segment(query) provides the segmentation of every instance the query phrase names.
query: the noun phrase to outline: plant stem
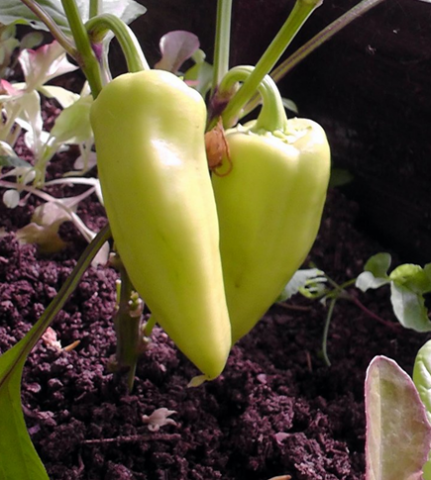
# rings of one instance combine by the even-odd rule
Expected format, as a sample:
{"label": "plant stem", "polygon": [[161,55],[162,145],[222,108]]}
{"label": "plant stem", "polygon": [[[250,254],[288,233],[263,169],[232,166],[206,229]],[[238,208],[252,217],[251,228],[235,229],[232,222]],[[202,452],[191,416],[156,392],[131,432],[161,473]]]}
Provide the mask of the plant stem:
{"label": "plant stem", "polygon": [[76,59],[77,55],[77,52],[69,38],[64,34],[58,26],[53,19],[39,4],[32,0],[21,0],[21,2],[27,6],[34,14],[37,18],[45,24],[52,35],[64,49],[72,58]]}
{"label": "plant stem", "polygon": [[144,333],[146,337],[149,337],[151,334],[153,329],[156,324],[156,321],[152,314],[146,323],[144,329]]}
{"label": "plant stem", "polygon": [[[338,18],[314,36],[273,70],[271,77],[277,82],[281,80],[288,73],[303,60],[314,51],[330,39],[337,33],[368,11],[384,1],[385,0],[362,0],[360,3]],[[254,95],[252,100],[248,104],[244,110],[243,115],[250,113],[259,103],[259,95]]]}
{"label": "plant stem", "polygon": [[101,75],[100,74],[99,65],[91,46],[87,32],[80,16],[80,13],[75,0],[61,0],[66,16],[67,16],[78,54],[77,60],[85,75],[89,83],[93,97],[96,98],[102,89]]}
{"label": "plant stem", "polygon": [[112,31],[115,35],[125,56],[129,72],[135,72],[150,69],[149,65],[146,59],[138,41],[132,30],[119,18],[112,14],[101,14],[89,20],[85,26],[89,35],[93,42],[100,43],[108,32]]}
{"label": "plant stem", "polygon": [[337,33],[348,25],[357,18],[384,1],[385,0],[362,0],[360,3],[338,18],[313,37],[275,69],[271,75],[276,82],[282,78],[299,63],[311,53]]}
{"label": "plant stem", "polygon": [[351,301],[367,315],[385,326],[395,330],[401,327],[401,324],[397,323],[393,323],[388,321],[384,319],[367,308],[359,299],[352,295],[349,295],[345,298]]}
{"label": "plant stem", "polygon": [[138,360],[143,350],[142,314],[143,302],[135,292],[127,272],[122,264],[120,258],[119,267],[121,277],[120,296],[117,313],[114,318],[114,322],[117,338],[117,345],[115,362],[117,370],[122,371],[127,370],[128,384],[129,391],[133,390],[134,379]]}
{"label": "plant stem", "polygon": [[[287,127],[287,120],[281,96],[275,83],[270,76],[265,76],[258,86],[258,92],[262,100],[262,109],[254,127],[253,131],[265,130],[270,132],[277,131],[284,131]],[[249,77],[253,74],[253,67],[249,66],[239,66],[231,69],[224,77],[220,85],[220,94],[230,91],[237,82],[246,82]]]}
{"label": "plant stem", "polygon": [[231,27],[232,0],[218,0],[217,7],[217,13],[216,30],[213,69],[213,78],[211,96],[213,95],[217,87],[220,83],[222,79],[227,72],[229,68],[230,43]]}
{"label": "plant stem", "polygon": [[321,4],[321,0],[297,0],[288,18],[280,30],[256,65],[254,70],[231,100],[222,115],[225,128],[231,126],[235,121],[244,105],[252,98],[264,76],[270,72],[304,23],[314,10]]}
{"label": "plant stem", "polygon": [[98,15],[102,12],[99,12],[99,0],[90,0],[89,11],[89,19],[90,19]]}
{"label": "plant stem", "polygon": [[337,297],[333,297],[335,298],[332,298],[329,306],[325,324],[324,329],[322,343],[322,353],[325,363],[328,367],[331,366],[331,363],[328,356],[327,351],[327,344],[329,329],[334,309],[335,305],[337,301]]}
{"label": "plant stem", "polygon": [[347,292],[346,288],[351,286],[356,283],[356,278],[351,279],[339,285],[327,275],[325,274],[329,284],[334,288],[334,291],[327,293],[326,296],[328,298],[337,299],[341,298],[352,302],[366,314],[370,317],[382,324],[388,327],[393,329],[397,329],[401,324],[395,324],[384,319],[370,310],[355,296]]}

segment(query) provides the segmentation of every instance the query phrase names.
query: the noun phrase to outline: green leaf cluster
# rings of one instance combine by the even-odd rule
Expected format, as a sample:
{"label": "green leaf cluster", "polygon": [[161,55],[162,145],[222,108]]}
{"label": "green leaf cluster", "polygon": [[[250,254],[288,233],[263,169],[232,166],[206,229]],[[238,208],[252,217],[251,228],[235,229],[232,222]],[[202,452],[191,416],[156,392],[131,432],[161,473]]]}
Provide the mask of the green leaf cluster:
{"label": "green leaf cluster", "polygon": [[428,264],[423,267],[415,264],[404,264],[397,267],[392,272],[388,273],[391,263],[391,256],[387,253],[379,253],[370,258],[366,263],[364,268],[364,272],[359,275],[356,281],[356,287],[365,292],[369,289],[376,289],[389,284],[391,291],[391,301],[394,313],[398,320],[404,327],[412,329],[419,332],[426,332],[431,331],[431,323],[428,316],[428,310],[425,304],[425,295],[431,292],[431,264]]}

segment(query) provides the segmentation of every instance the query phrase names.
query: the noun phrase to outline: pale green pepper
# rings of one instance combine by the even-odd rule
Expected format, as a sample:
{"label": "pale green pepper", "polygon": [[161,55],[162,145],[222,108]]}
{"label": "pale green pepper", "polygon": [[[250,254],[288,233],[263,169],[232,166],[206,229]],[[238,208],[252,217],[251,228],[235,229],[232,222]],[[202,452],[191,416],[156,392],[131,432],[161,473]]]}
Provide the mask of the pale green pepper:
{"label": "pale green pepper", "polygon": [[150,309],[153,316],[185,355],[210,379],[217,377],[224,368],[231,345],[230,326],[223,284],[219,245],[219,233],[216,207],[205,155],[204,132],[206,117],[206,107],[201,96],[173,74],[159,70],[148,70],[140,72],[121,75],[105,86],[91,108],[91,122],[94,132],[98,163],[98,168],[105,206],[117,250],[133,284]]}
{"label": "pale green pepper", "polygon": [[[225,137],[229,150],[229,157],[212,177],[220,224],[220,244],[226,293],[231,323],[233,343],[249,332],[274,302],[286,284],[305,259],[317,235],[326,196],[330,171],[330,150],[325,133],[319,125],[310,120],[295,118],[287,120],[279,92],[270,77],[266,77],[260,88],[263,101],[263,107],[258,119],[226,131]],[[235,67],[228,75],[231,79],[243,81],[250,72],[250,67]],[[225,175],[224,168],[232,170]]]}

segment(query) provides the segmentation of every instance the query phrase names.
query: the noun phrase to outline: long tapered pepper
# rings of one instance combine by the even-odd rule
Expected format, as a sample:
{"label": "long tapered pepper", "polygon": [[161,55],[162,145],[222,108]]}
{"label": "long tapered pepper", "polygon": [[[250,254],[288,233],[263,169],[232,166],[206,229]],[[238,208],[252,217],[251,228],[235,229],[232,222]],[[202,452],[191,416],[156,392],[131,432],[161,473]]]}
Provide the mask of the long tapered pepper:
{"label": "long tapered pepper", "polygon": [[[296,118],[287,120],[276,84],[267,76],[261,87],[263,106],[258,120],[227,130],[225,138],[229,148],[229,159],[225,158],[218,175],[213,174],[212,179],[220,223],[220,241],[225,287],[231,323],[233,343],[249,332],[275,300],[285,285],[303,262],[317,235],[327,191],[330,169],[330,151],[326,136],[322,128],[311,120]],[[228,75],[231,79],[243,81],[250,72],[250,67],[236,67]],[[223,168],[229,172],[224,176]]]}
{"label": "long tapered pepper", "polygon": [[219,234],[216,207],[205,155],[204,132],[206,117],[206,108],[201,96],[173,74],[159,70],[148,70],[141,72],[121,75],[104,87],[91,109],[91,122],[94,132],[98,163],[98,168],[105,206],[117,250],[134,286],[147,304],[155,318],[183,353],[210,379],[219,375],[224,367],[231,345],[230,326],[223,284],[219,245]]}

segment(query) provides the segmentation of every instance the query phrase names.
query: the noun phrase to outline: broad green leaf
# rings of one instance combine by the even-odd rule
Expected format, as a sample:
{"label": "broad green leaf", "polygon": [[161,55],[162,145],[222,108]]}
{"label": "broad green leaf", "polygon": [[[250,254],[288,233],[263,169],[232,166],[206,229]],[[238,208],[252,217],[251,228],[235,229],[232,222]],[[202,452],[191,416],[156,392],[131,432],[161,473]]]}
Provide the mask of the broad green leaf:
{"label": "broad green leaf", "polygon": [[387,272],[391,263],[391,256],[387,253],[379,253],[369,258],[364,267],[364,271],[357,277],[355,286],[364,292],[371,288],[372,289],[376,289],[390,282]]}
{"label": "broad green leaf", "polygon": [[69,143],[77,144],[85,141],[92,137],[92,132],[89,114],[92,101],[91,94],[85,97],[82,97],[70,106],[64,109],[57,118],[50,133],[50,145],[54,144],[59,145]]}
{"label": "broad green leaf", "polygon": [[31,164],[22,159],[18,157],[2,155],[0,155],[0,167],[5,166],[11,166],[16,167],[20,166],[23,167],[31,167]]}
{"label": "broad green leaf", "polygon": [[431,291],[431,279],[429,275],[429,267],[427,267],[427,272],[418,265],[412,264],[403,264],[392,271],[389,278],[398,285],[404,286],[417,293],[426,293]]}
{"label": "broad green leaf", "polygon": [[387,277],[387,272],[390,266],[391,262],[391,255],[388,253],[382,252],[384,253],[379,253],[369,258],[364,267],[364,271],[368,271],[372,273],[375,277],[379,277],[383,278]]}
{"label": "broad green leaf", "polygon": [[425,303],[424,297],[405,286],[392,282],[391,283],[391,302],[395,315],[399,321],[404,327],[412,329],[418,332],[426,332],[431,331],[431,323],[428,317],[428,312]]}
{"label": "broad green leaf", "polygon": [[389,278],[375,277],[372,273],[368,271],[364,271],[356,278],[355,286],[362,291],[365,292],[369,289],[375,289],[379,288],[384,285],[389,284],[390,282]]}
{"label": "broad green leaf", "polygon": [[431,427],[427,419],[424,407],[413,382],[407,374],[392,360],[383,356],[374,358],[368,367],[365,384],[366,434],[366,480],[421,480],[423,467],[426,461],[431,442]]}
{"label": "broad green leaf", "polygon": [[[19,0],[2,0],[0,12],[0,23],[7,25],[15,23],[31,25],[34,29],[48,30],[46,26]],[[133,0],[104,0],[99,3],[103,6],[103,13],[110,13],[121,19],[128,24],[146,12],[146,8],[139,4]],[[62,29],[65,34],[70,34],[69,26],[60,0],[38,0],[38,4],[52,17],[57,25]],[[89,13],[89,0],[76,0],[82,18],[85,23],[88,19]]]}
{"label": "broad green leaf", "polygon": [[[413,380],[418,391],[420,397],[425,407],[428,420],[431,423],[431,341],[428,341],[419,351],[416,357],[413,372]],[[431,480],[431,451],[428,455],[428,460],[424,467],[424,474],[423,476],[424,480]]]}
{"label": "broad green leaf", "polygon": [[[31,25],[34,29],[48,30],[46,26],[32,13],[32,11],[19,0],[3,0],[1,9],[0,10],[0,23],[7,25],[12,24],[26,24]],[[69,33],[68,24],[61,4],[61,0],[39,0],[38,3],[54,20],[58,26]]]}
{"label": "broad green leaf", "polygon": [[49,480],[46,471],[35,450],[28,433],[21,406],[20,386],[23,368],[26,359],[28,343],[25,338],[0,357],[0,459],[0,480]]}

